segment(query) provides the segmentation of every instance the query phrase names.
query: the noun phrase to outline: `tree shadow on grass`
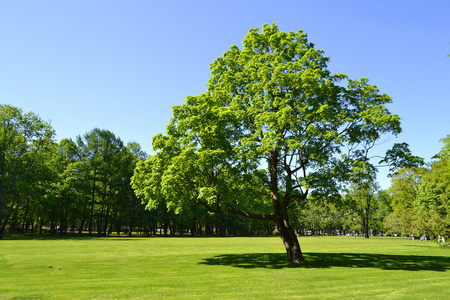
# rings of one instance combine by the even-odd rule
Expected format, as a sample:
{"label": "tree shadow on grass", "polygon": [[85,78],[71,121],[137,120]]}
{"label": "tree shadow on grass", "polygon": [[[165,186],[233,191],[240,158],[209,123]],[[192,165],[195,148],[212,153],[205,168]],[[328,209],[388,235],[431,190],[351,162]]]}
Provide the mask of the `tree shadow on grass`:
{"label": "tree shadow on grass", "polygon": [[334,267],[357,268],[376,268],[386,270],[426,271],[437,271],[442,272],[450,270],[450,257],[432,256],[417,256],[377,254],[351,253],[314,253],[304,254],[306,262],[301,264],[290,264],[286,262],[286,254],[280,253],[250,253],[248,254],[226,254],[204,259],[200,264],[228,266],[247,269],[258,268],[276,269],[289,268],[330,268]]}

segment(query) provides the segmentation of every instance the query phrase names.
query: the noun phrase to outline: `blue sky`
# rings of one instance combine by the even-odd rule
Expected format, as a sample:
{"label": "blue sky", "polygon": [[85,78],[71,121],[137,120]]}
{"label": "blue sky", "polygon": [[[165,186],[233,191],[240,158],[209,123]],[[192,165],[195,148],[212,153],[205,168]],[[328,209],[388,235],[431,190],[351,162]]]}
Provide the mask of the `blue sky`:
{"label": "blue sky", "polygon": [[[164,130],[172,115],[171,106],[182,104],[187,96],[203,93],[210,75],[209,65],[233,44],[240,46],[249,28],[261,28],[263,24],[276,22],[281,31],[295,31],[302,29],[309,35],[309,39],[331,59],[329,69],[334,73],[345,73],[351,78],[367,78],[383,92],[394,98],[390,110],[402,118],[403,133],[396,139],[386,141],[379,148],[386,148],[394,142],[407,142],[415,155],[423,156],[427,161],[442,148],[441,139],[450,133],[450,57],[450,1],[384,1],[241,1],[133,1],[95,0],[60,1],[40,0],[31,1],[1,0],[0,5],[0,103],[13,105],[40,115],[42,119],[51,121],[59,139],[77,137],[96,127],[109,130],[126,142],[135,140],[150,154],[152,136]],[[378,178],[383,188],[390,186],[383,170]]]}

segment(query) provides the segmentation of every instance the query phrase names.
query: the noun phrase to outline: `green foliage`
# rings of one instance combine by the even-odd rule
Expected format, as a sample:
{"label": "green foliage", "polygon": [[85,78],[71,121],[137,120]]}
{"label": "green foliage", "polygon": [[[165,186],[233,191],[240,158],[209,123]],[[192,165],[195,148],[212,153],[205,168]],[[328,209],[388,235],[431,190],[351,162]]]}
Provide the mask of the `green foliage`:
{"label": "green foliage", "polygon": [[[162,170],[163,191],[168,192],[195,177],[190,184],[197,187],[197,195],[191,195],[209,205],[215,201],[213,195],[227,195],[220,183],[224,181],[238,181],[235,175],[251,177],[246,182],[259,183],[268,182],[268,172],[261,169],[261,161],[268,161],[275,150],[279,154],[277,170],[286,172],[289,176],[280,176],[279,190],[290,197],[305,199],[308,190],[336,192],[338,180],[330,180],[330,174],[336,179],[345,179],[349,169],[366,159],[361,151],[354,151],[339,160],[335,156],[341,152],[341,147],[363,145],[370,146],[384,134],[398,134],[401,130],[398,116],[390,114],[385,105],[391,102],[391,97],[380,93],[376,87],[368,84],[367,79],[347,81],[348,89],[336,84],[347,77],[342,74],[331,75],[326,68],[328,58],[323,55],[323,51],[314,49],[314,45],[308,42],[304,32],[279,32],[277,27],[264,25],[261,33],[256,29],[251,29],[243,41],[244,49],[233,46],[226,53],[211,64],[211,76],[206,93],[196,97],[188,97],[185,105],[174,107],[174,116],[165,135],[155,136],[154,147],[160,157],[168,166]],[[144,188],[134,179],[138,195],[145,196]],[[210,177],[209,183],[200,182],[202,177]],[[145,199],[151,202],[153,197],[149,195]],[[226,174],[219,181],[218,174]],[[234,185],[226,184],[227,191]],[[154,164],[154,157],[148,164]],[[243,202],[234,197],[233,201]],[[140,184],[145,180],[141,176]]]}
{"label": "green foliage", "polygon": [[374,195],[379,189],[379,187],[375,180],[374,173],[372,172],[362,177],[360,172],[359,172],[346,192],[345,199],[345,203],[350,212],[354,214],[355,218],[360,224],[361,231],[367,239],[369,238],[371,226],[371,222],[375,219],[374,212],[376,212],[378,208],[378,198]]}
{"label": "green foliage", "polygon": [[450,160],[450,134],[445,138],[443,138],[439,141],[445,144],[444,145],[444,146],[441,150],[434,158],[438,158],[444,160]]}
{"label": "green foliage", "polygon": [[424,232],[435,236],[442,235],[448,238],[450,235],[450,161],[447,156],[439,161],[433,163],[430,172],[424,176],[418,192],[418,196],[414,204],[420,220],[420,225]]}
{"label": "green foliage", "polygon": [[[51,234],[64,234],[77,231],[81,234],[85,227],[91,233],[95,230],[101,235],[111,234],[114,229],[119,233],[126,230],[130,234],[134,231],[149,232],[158,226],[135,195],[130,185],[131,177],[137,162],[148,157],[135,141],[124,146],[121,140],[106,130],[95,129],[77,138],[77,142],[64,138],[58,145],[49,138],[44,147],[38,149],[36,141],[28,142],[31,154],[26,154],[26,150],[18,150],[21,143],[12,143],[8,136],[19,135],[20,129],[16,129],[19,133],[14,133],[14,126],[5,127],[2,137],[3,145],[7,144],[2,170],[2,191],[7,190],[6,201],[0,202],[3,208],[0,220],[3,215],[3,225],[8,224],[11,232],[23,233],[34,232],[41,234],[48,230]],[[3,124],[13,124],[18,128],[20,123],[17,119]],[[6,188],[17,187],[17,193]],[[33,160],[28,160],[26,155],[34,155]],[[19,180],[13,184],[14,173]],[[26,148],[25,138],[21,147]],[[21,111],[16,109],[16,115]]]}
{"label": "green foliage", "polygon": [[422,158],[415,156],[413,156],[406,143],[402,143],[400,144],[395,144],[392,149],[388,150],[384,159],[379,163],[389,163],[391,167],[390,169],[391,173],[390,176],[395,175],[395,170],[403,168],[404,169],[409,169],[419,167],[423,165],[424,163]]}
{"label": "green foliage", "polygon": [[423,176],[429,171],[423,168],[406,169],[401,169],[391,178],[391,186],[389,190],[390,196],[390,202],[388,205],[391,211],[389,215],[386,219],[384,225],[388,233],[394,234],[411,235],[419,236],[421,233],[421,229],[419,225],[419,219],[416,213],[414,206]]}
{"label": "green foliage", "polygon": [[444,143],[444,146],[438,154],[433,158],[439,159],[432,163],[429,170],[424,168],[406,169],[402,169],[392,178],[392,185],[390,189],[392,201],[390,205],[393,210],[385,220],[385,225],[390,233],[412,234],[416,236],[423,234],[434,236],[442,235],[448,238],[450,234],[450,148],[450,136],[448,136],[440,141]]}
{"label": "green foliage", "polygon": [[342,234],[351,230],[350,223],[353,216],[340,202],[338,206],[334,201],[327,201],[327,199],[318,199],[311,197],[304,207],[299,208],[299,212],[291,216],[299,221],[297,231],[298,231],[305,235],[309,234],[314,235],[320,234],[323,235],[327,234],[328,235]]}
{"label": "green foliage", "polygon": [[119,233],[123,227],[127,227],[130,235],[135,227],[143,228],[145,224],[150,224],[147,214],[131,189],[130,183],[134,168],[138,161],[147,157],[138,144],[133,142],[124,147],[122,140],[109,131],[96,128],[82,136],[78,136],[76,146],[77,163],[76,176],[81,187],[82,211],[83,211],[81,223],[86,222],[90,234],[96,228],[99,235],[105,235],[112,232],[114,227]]}
{"label": "green foliage", "polygon": [[30,174],[37,164],[43,157],[48,149],[52,144],[52,140],[54,136],[54,132],[49,123],[43,121],[36,115],[32,113],[24,113],[19,109],[10,105],[0,105],[0,178],[1,182],[0,187],[0,238],[2,238],[7,223],[12,215],[25,200],[32,186],[30,179]]}

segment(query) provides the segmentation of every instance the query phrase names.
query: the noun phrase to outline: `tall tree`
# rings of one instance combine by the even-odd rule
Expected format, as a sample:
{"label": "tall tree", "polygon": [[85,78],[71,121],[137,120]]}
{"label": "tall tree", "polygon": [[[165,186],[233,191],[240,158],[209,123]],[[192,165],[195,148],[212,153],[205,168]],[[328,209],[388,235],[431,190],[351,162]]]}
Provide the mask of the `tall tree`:
{"label": "tall tree", "polygon": [[88,172],[90,185],[89,216],[89,221],[88,230],[91,235],[96,221],[98,233],[101,235],[106,227],[104,225],[104,217],[108,215],[109,209],[109,202],[112,189],[114,188],[112,183],[117,175],[116,171],[119,154],[123,147],[123,142],[108,130],[101,130],[96,128],[87,133],[82,137],[78,135],[77,140],[80,156],[84,165],[84,173]]}
{"label": "tall tree", "polygon": [[0,105],[0,176],[1,181],[0,186],[0,238],[2,238],[7,223],[13,212],[20,206],[20,202],[24,200],[26,196],[25,192],[28,184],[27,180],[31,170],[41,158],[43,152],[52,141],[54,133],[49,123],[42,121],[38,116],[33,113],[23,113],[21,109],[8,105]]}
{"label": "tall tree", "polygon": [[[303,31],[285,33],[279,31],[277,25],[263,25],[262,33],[257,29],[250,29],[243,42],[243,49],[233,46],[211,64],[211,76],[206,93],[196,96],[188,97],[185,104],[173,108],[173,116],[165,135],[159,135],[154,140],[154,148],[158,153],[137,168],[133,183],[138,195],[152,204],[160,199],[154,195],[155,186],[161,186],[164,195],[174,207],[180,207],[193,200],[213,212],[226,212],[245,216],[254,219],[274,221],[286,250],[289,263],[297,263],[304,261],[298,240],[289,216],[289,210],[298,203],[307,202],[310,193],[319,193],[331,198],[339,192],[341,182],[345,181],[356,163],[372,164],[367,159],[367,153],[383,135],[397,135],[401,130],[399,117],[390,113],[385,105],[391,102],[391,97],[380,93],[376,86],[368,84],[368,79],[349,80],[343,85],[337,84],[348,77],[343,74],[331,74],[327,69],[328,58],[309,41]],[[397,166],[404,161],[398,157],[402,153],[412,158],[405,144],[398,144],[389,152],[384,161]]]}

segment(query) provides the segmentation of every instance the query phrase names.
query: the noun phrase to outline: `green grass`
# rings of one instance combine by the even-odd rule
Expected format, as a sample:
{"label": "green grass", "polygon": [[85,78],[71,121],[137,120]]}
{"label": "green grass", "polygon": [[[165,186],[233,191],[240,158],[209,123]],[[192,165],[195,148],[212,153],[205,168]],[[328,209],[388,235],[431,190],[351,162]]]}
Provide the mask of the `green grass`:
{"label": "green grass", "polygon": [[162,299],[180,298],[193,299],[380,299],[445,299],[450,297],[450,249],[439,247],[434,241],[425,243],[404,238],[308,237],[301,237],[300,241],[307,262],[298,266],[288,265],[280,238],[186,238],[91,238],[39,239],[25,238],[0,240],[0,299],[149,299],[153,298]]}

